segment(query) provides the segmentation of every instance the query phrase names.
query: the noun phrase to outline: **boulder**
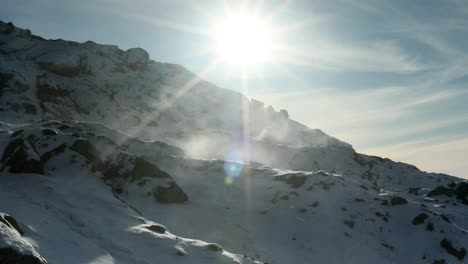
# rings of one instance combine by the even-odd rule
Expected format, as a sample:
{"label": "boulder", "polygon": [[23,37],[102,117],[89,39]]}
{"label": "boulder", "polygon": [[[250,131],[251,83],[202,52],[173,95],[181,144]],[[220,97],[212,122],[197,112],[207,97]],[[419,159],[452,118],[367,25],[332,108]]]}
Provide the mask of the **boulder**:
{"label": "boulder", "polygon": [[466,255],[466,249],[464,248],[456,249],[448,239],[445,238],[441,240],[440,245],[443,248],[451,255],[455,256],[459,261],[463,261],[463,260]]}
{"label": "boulder", "polygon": [[149,55],[144,49],[140,48],[131,48],[126,51],[126,56],[127,54],[126,60],[128,64],[145,64],[149,62]]}
{"label": "boulder", "polygon": [[20,235],[23,235],[24,233],[15,219],[11,216],[7,214],[1,213],[0,214],[0,221],[11,228],[15,229]]}
{"label": "boulder", "polygon": [[407,204],[408,203],[406,199],[398,196],[393,196],[390,201],[391,206]]}
{"label": "boulder", "polygon": [[423,224],[428,217],[428,215],[424,213],[422,213],[418,215],[413,219],[412,223],[415,225]]}

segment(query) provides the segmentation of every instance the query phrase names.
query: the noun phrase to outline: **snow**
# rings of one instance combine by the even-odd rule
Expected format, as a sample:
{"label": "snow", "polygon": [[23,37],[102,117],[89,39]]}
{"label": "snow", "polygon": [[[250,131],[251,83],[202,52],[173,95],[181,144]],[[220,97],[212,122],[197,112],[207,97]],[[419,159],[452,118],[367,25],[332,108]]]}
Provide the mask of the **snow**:
{"label": "snow", "polygon": [[[26,255],[42,256],[49,263],[428,263],[443,259],[448,263],[465,263],[468,258],[459,259],[440,245],[445,238],[460,253],[468,244],[468,213],[466,202],[454,195],[427,195],[439,186],[449,187],[463,180],[452,176],[423,172],[411,165],[354,152],[351,145],[288,118],[285,111],[276,112],[274,108],[236,92],[220,88],[203,80],[193,81],[196,76],[180,66],[152,61],[144,50],[137,48],[123,51],[116,46],[58,40],[44,40],[25,31],[0,22],[0,74],[0,153],[16,139],[22,139],[26,148],[26,157],[15,157],[18,162],[40,164],[44,169],[31,173],[11,172],[7,158],[0,160],[0,212],[13,216],[24,231],[22,235],[0,222],[0,248],[7,247]],[[428,216],[416,225],[413,220],[423,213]],[[249,124],[244,127],[243,116],[248,113]],[[188,82],[194,86],[181,92]]]}

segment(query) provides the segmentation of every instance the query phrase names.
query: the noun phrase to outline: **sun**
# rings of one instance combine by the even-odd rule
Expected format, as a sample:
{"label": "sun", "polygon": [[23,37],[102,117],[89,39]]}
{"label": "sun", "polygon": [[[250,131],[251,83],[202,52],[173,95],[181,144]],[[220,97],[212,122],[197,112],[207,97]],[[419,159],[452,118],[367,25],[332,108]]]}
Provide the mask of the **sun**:
{"label": "sun", "polygon": [[271,31],[267,24],[259,17],[248,14],[229,14],[216,24],[214,32],[214,47],[217,58],[225,63],[233,65],[256,65],[269,62],[273,59],[272,49],[273,43]]}

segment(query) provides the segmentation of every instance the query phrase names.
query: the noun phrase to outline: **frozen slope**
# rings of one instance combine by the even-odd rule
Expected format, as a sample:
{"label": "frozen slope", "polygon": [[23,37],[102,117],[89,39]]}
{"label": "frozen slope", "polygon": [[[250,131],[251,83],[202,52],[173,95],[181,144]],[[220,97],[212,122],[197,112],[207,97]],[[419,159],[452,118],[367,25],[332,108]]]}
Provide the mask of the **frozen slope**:
{"label": "frozen slope", "polygon": [[[118,197],[120,185],[142,175],[132,171],[125,179],[125,169],[133,166],[133,157],[123,153],[118,161],[112,161],[114,166],[122,165],[119,171],[111,176],[102,174],[101,169],[88,167],[88,160],[74,151],[71,142],[82,142],[84,138],[73,139],[72,134],[51,134],[51,130],[33,129],[24,131],[16,135],[3,134],[1,140],[3,147],[17,146],[12,155],[2,158],[2,165],[9,164],[2,169],[0,180],[0,192],[1,210],[16,219],[24,234],[15,238],[11,244],[17,250],[14,246],[26,241],[49,263],[236,263],[255,263],[239,255],[231,254],[215,244],[177,236],[176,232],[172,232],[146,218]],[[144,175],[148,179],[154,179],[156,186],[174,183],[170,177],[162,177],[152,170],[152,174]],[[26,156],[18,155],[24,148],[15,140],[24,138],[29,138],[23,142],[30,147]],[[15,162],[21,162],[23,171],[15,171]],[[8,236],[2,225],[0,239]],[[154,204],[157,200],[156,195],[146,201]]]}
{"label": "frozen slope", "polygon": [[[348,144],[290,119],[286,111],[276,111],[255,100],[203,81],[180,66],[154,62],[143,49],[120,50],[117,46],[43,39],[11,24],[0,23],[0,194],[0,262],[13,259],[15,263],[209,263],[467,263],[468,183],[450,175],[423,172],[411,165],[358,153]],[[3,213],[15,218],[23,234],[19,232]]]}
{"label": "frozen slope", "polygon": [[[363,175],[351,173],[334,173],[318,170],[309,172],[275,169],[259,165],[218,160],[200,160],[183,158],[177,148],[165,153],[156,147],[153,152],[142,145],[154,143],[131,138],[111,129],[90,123],[54,121],[21,126],[4,124],[1,139],[1,192],[2,210],[18,219],[25,232],[25,236],[50,263],[62,263],[64,256],[77,256],[72,263],[150,263],[154,260],[163,263],[205,263],[222,258],[229,262],[248,263],[253,260],[268,263],[428,263],[443,259],[448,263],[465,262],[468,222],[468,184],[450,176],[440,177],[438,181],[421,181],[423,185],[386,188]],[[156,234],[144,228],[155,223],[160,223],[173,233]],[[217,243],[227,250],[240,253],[236,256],[199,240]],[[125,143],[119,146],[109,137],[93,132],[99,130]],[[238,175],[226,176],[229,171],[237,171]]]}

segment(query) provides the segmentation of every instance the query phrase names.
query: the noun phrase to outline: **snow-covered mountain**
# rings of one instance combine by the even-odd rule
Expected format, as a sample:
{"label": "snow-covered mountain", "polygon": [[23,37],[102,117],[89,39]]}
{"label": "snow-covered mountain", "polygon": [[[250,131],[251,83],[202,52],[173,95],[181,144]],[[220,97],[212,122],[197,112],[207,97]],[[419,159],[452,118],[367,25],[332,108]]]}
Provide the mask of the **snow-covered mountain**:
{"label": "snow-covered mountain", "polygon": [[468,240],[468,182],[448,175],[423,172],[411,165],[357,153],[351,145],[290,119],[286,110],[277,111],[239,93],[217,87],[201,79],[180,66],[152,61],[145,50],[138,48],[123,51],[116,46],[58,40],[46,40],[12,24],[0,22],[0,224],[0,263],[465,263]]}

